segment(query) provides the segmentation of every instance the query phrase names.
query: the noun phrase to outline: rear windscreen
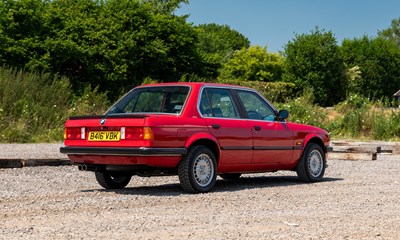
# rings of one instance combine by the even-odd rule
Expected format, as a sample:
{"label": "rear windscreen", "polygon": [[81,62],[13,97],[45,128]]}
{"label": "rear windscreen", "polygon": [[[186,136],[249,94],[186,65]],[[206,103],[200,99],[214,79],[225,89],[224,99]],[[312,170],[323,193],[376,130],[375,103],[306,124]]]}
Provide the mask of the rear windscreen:
{"label": "rear windscreen", "polygon": [[165,113],[180,114],[186,100],[190,88],[186,86],[165,86],[163,87],[147,87],[134,89],[117,102],[106,114],[135,113]]}

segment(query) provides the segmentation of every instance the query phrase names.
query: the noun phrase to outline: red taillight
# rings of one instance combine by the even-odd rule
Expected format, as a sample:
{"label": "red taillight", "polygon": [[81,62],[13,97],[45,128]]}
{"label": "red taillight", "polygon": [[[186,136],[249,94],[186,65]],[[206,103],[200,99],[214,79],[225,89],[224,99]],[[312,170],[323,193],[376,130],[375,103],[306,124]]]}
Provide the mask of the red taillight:
{"label": "red taillight", "polygon": [[152,131],[150,127],[121,127],[121,139],[132,140],[153,140],[153,135]]}
{"label": "red taillight", "polygon": [[68,128],[64,128],[64,139],[67,140],[72,140],[85,139],[85,128],[83,127],[66,127]]}

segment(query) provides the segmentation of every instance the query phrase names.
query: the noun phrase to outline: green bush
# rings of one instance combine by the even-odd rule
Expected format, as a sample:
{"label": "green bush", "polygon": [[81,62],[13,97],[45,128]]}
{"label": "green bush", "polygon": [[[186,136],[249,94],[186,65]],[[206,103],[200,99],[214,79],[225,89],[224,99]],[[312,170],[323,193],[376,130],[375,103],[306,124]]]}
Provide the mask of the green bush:
{"label": "green bush", "polygon": [[75,115],[96,115],[103,114],[110,105],[110,103],[107,97],[107,93],[100,93],[98,87],[92,90],[92,89],[89,85],[83,89],[83,92],[78,95],[74,95],[70,106],[68,110],[68,116]]}
{"label": "green bush", "polygon": [[387,108],[394,105],[388,100],[372,102],[367,98],[356,95],[349,96],[345,101],[338,104],[332,109],[323,108],[313,103],[314,101],[312,92],[307,91],[304,95],[292,101],[276,104],[277,108],[289,110],[290,114],[288,120],[292,122],[317,126],[325,129],[335,138],[367,139],[384,140],[390,140],[394,141],[399,139],[400,133],[400,108]]}
{"label": "green bush", "polygon": [[67,106],[70,98],[70,85],[66,78],[53,77],[48,74],[30,74],[19,71],[0,68],[0,107],[1,111],[0,120],[0,142],[29,142],[33,141],[34,136],[46,135],[49,130],[62,126],[61,122],[65,120],[66,116],[65,106]]}
{"label": "green bush", "polygon": [[368,131],[370,125],[364,120],[368,119],[367,116],[370,106],[369,99],[358,95],[350,95],[346,100],[342,102],[335,106],[335,110],[341,115],[334,120],[333,127],[332,125],[328,128],[335,134],[345,137],[359,137],[360,133]]}
{"label": "green bush", "polygon": [[354,110],[361,109],[365,109],[371,104],[369,99],[365,97],[355,94],[348,96],[346,100],[336,105],[335,108],[338,112],[343,113],[345,113]]}
{"label": "green bush", "polygon": [[367,98],[357,95],[350,95],[345,101],[338,104],[334,109],[340,114],[333,121],[329,123],[328,128],[335,137],[368,139],[383,140],[395,140],[399,138],[400,134],[400,109],[388,108],[392,103],[388,100],[372,102]]}
{"label": "green bush", "polygon": [[372,115],[371,117],[372,121],[371,130],[371,136],[373,139],[382,140],[395,140],[399,138],[400,134],[400,112],[398,111],[390,110],[390,112],[386,112],[382,110],[375,110]]}
{"label": "green bush", "polygon": [[289,102],[279,104],[275,104],[278,109],[284,109],[288,110],[290,114],[288,120],[292,122],[303,124],[307,124],[320,127],[322,128],[326,128],[326,121],[327,113],[326,109],[319,106],[315,104],[313,104],[314,100],[313,94],[311,91],[307,91],[304,95]]}
{"label": "green bush", "polygon": [[63,132],[63,125],[66,119],[70,115],[97,114],[104,112],[105,106],[109,105],[105,94],[99,94],[96,88],[92,91],[89,87],[84,90],[83,94],[73,94],[68,78],[63,77],[53,76],[49,74],[44,74],[24,73],[24,72],[0,67],[0,142],[49,142],[62,140]]}

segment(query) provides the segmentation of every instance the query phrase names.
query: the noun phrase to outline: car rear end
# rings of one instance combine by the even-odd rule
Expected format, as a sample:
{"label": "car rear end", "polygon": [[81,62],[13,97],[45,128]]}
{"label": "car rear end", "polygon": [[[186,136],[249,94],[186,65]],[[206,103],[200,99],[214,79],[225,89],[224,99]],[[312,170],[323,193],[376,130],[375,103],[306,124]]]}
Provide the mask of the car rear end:
{"label": "car rear end", "polygon": [[[165,131],[177,131],[176,127],[169,127],[180,118],[190,91],[190,86],[172,86],[140,87],[130,92],[117,102],[105,115],[97,116],[84,116],[70,117],[65,124],[64,135],[64,146],[60,149],[61,153],[65,153],[73,163],[78,164],[82,170],[90,170],[95,171],[101,169],[124,169],[175,168],[181,157],[185,153],[184,142],[171,137],[165,142]],[[163,123],[166,127],[162,127]]]}

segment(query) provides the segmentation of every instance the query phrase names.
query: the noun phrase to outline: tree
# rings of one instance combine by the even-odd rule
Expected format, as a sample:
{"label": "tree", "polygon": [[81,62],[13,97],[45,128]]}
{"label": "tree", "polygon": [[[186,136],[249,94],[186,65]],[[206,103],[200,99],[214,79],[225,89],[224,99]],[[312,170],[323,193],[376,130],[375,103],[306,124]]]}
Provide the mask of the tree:
{"label": "tree", "polygon": [[323,31],[317,28],[309,34],[304,34],[296,35],[295,38],[286,45],[284,50],[285,62],[285,70],[282,78],[286,81],[295,83],[301,89],[313,89],[316,103],[325,106],[332,106],[345,98],[346,94],[346,78],[344,62],[340,50],[332,33]]}
{"label": "tree", "polygon": [[20,69],[24,68],[30,71],[47,72],[67,76],[71,81],[75,89],[80,89],[85,85],[100,86],[100,91],[108,91],[113,98],[118,97],[124,91],[142,83],[144,79],[150,78],[165,82],[170,81],[178,81],[183,75],[190,74],[203,75],[205,67],[197,47],[197,34],[192,26],[186,22],[186,16],[174,16],[173,11],[181,3],[187,1],[169,0],[143,1],[139,0],[110,0],[106,1],[88,0],[0,0],[0,60],[4,64]]}
{"label": "tree", "polygon": [[226,56],[236,50],[249,47],[250,43],[248,39],[240,33],[235,30],[231,29],[228,25],[220,25],[214,23],[210,24],[201,24],[195,27],[199,39],[198,46],[201,52],[205,55],[207,60],[218,63],[222,61]]}
{"label": "tree", "polygon": [[171,15],[176,9],[180,8],[180,7],[182,3],[187,4],[189,3],[189,0],[143,0],[143,2],[149,3],[153,5],[154,9],[157,9],[160,13],[167,14]]}
{"label": "tree", "polygon": [[371,38],[364,36],[360,38],[351,40],[348,39],[343,41],[341,49],[344,57],[345,62],[349,68],[357,66],[359,67],[360,76],[353,81],[351,91],[358,94],[375,99],[379,99],[383,97],[391,97],[398,89],[400,85],[400,70],[398,66],[400,65],[400,50],[395,43],[390,40],[381,37]]}
{"label": "tree", "polygon": [[221,66],[222,62],[230,58],[234,51],[249,47],[250,41],[243,35],[237,31],[231,28],[227,25],[220,25],[213,23],[211,24],[201,24],[195,27],[197,33],[198,41],[197,46],[200,54],[202,58],[206,64],[208,68],[208,73],[207,73],[210,78],[216,78],[218,74],[218,70]]}
{"label": "tree", "polygon": [[219,78],[224,79],[250,80],[257,81],[264,81],[271,82],[280,81],[282,75],[283,69],[283,65],[284,61],[282,56],[277,53],[268,53],[266,47],[254,46],[248,47],[250,48],[239,50],[234,52],[232,57],[224,63],[221,69]]}
{"label": "tree", "polygon": [[399,48],[400,46],[400,18],[396,19],[393,19],[390,27],[384,30],[379,31],[378,34],[379,36],[391,41],[395,43]]}
{"label": "tree", "polygon": [[14,0],[2,0],[0,3],[0,66],[5,65],[18,68],[36,68],[37,66],[42,64],[39,59],[40,59],[45,51],[43,43],[48,35],[49,28],[43,25],[47,1],[35,0],[22,0],[18,1]]}

